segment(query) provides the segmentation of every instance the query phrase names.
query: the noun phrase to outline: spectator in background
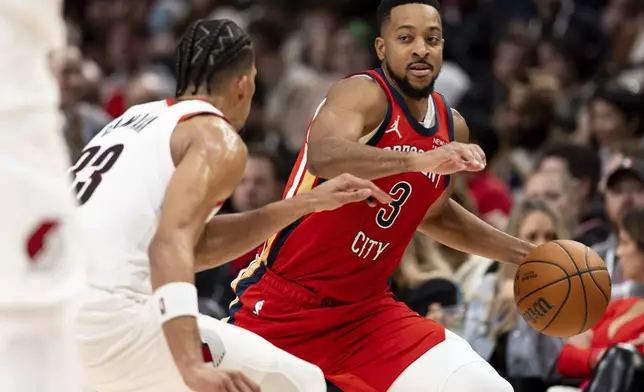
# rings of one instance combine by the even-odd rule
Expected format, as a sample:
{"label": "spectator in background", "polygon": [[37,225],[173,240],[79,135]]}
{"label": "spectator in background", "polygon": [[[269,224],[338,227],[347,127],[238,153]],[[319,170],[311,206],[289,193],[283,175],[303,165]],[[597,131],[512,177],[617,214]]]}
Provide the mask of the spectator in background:
{"label": "spectator in background", "polygon": [[[54,52],[51,59],[54,73],[58,81],[60,89],[60,103],[64,118],[63,133],[69,146],[71,162],[75,162],[80,155],[82,148],[112,119],[100,107],[85,100],[87,93],[92,91],[92,81],[83,73],[91,68],[84,68],[85,61],[79,49],[75,47],[69,46]],[[94,84],[99,82],[95,79]]]}
{"label": "spectator in background", "polygon": [[125,92],[125,99],[126,107],[159,100],[174,96],[175,92],[175,82],[172,78],[150,71],[143,71],[135,76],[127,86]]}
{"label": "spectator in background", "polygon": [[610,273],[613,284],[613,297],[619,297],[627,295],[632,288],[630,282],[625,282],[625,278],[617,252],[618,240],[618,227],[622,217],[626,212],[636,208],[644,208],[644,164],[643,155],[632,157],[616,154],[613,162],[609,162],[610,168],[606,177],[604,191],[605,210],[606,215],[613,229],[612,233],[606,241],[596,245],[594,249],[604,260]]}
{"label": "spectator in background", "polygon": [[595,151],[589,147],[564,142],[550,145],[542,152],[537,167],[537,171],[569,172],[576,181],[578,188],[577,204],[579,205],[580,217],[579,223],[573,232],[573,238],[578,241],[590,246],[606,240],[611,230],[605,221],[603,207],[598,195],[599,180],[601,176],[601,162]]}
{"label": "spectator in background", "polygon": [[579,187],[575,179],[570,175],[568,171],[537,171],[531,175],[524,187],[524,198],[528,200],[542,200],[552,205],[555,210],[562,218],[564,224],[569,231],[574,232],[578,226],[581,212],[579,203],[580,195]]}
{"label": "spectator in background", "polygon": [[495,109],[493,126],[496,132],[505,143],[501,150],[500,157],[494,164],[496,173],[514,189],[520,188],[535,166],[540,149],[552,138],[555,118],[551,92],[544,88],[536,86],[532,82],[522,83],[517,82],[512,85],[507,101],[500,105]]}
{"label": "spectator in background", "polygon": [[604,164],[617,146],[621,143],[641,137],[641,113],[642,105],[639,97],[620,87],[603,87],[598,90],[589,103],[590,115],[590,131],[594,142],[599,149],[599,153]]}
{"label": "spectator in background", "polygon": [[569,35],[561,38],[549,38],[542,41],[538,44],[538,64],[541,71],[556,81],[556,118],[558,127],[566,133],[571,133],[575,127],[576,115],[582,105],[582,82],[584,78],[584,68],[585,64],[582,41],[570,33]]}
{"label": "spectator in background", "polygon": [[[499,229],[503,230],[507,225],[507,220],[513,206],[512,195],[510,189],[491,169],[487,168],[485,170],[474,173],[460,173],[459,176],[465,179],[469,191],[475,203],[480,217],[488,223]],[[470,141],[479,145],[483,149],[489,165],[495,161],[499,147],[499,138],[491,127],[474,122],[470,122]]]}
{"label": "spectator in background", "polygon": [[585,387],[591,375],[592,370],[608,348],[620,343],[633,344],[640,352],[644,353],[644,209],[638,209],[626,213],[620,220],[619,243],[617,251],[623,266],[624,276],[634,283],[633,290],[630,296],[611,301],[603,316],[593,328],[568,340],[557,360],[557,369],[565,377],[573,379],[583,379],[581,388]]}
{"label": "spectator in background", "polygon": [[[551,338],[532,329],[518,314],[514,301],[513,282],[515,267],[495,263],[486,270],[480,287],[467,310],[465,322],[465,337],[476,351],[493,365],[498,372],[512,384],[516,392],[544,392],[556,376],[553,372],[556,358],[563,344],[560,339]],[[558,213],[543,200],[526,200],[514,207],[506,232],[537,245],[558,239],[569,239],[569,233]]]}
{"label": "spectator in background", "polygon": [[268,92],[265,98],[264,117],[264,125],[266,129],[273,129],[278,132],[289,151],[295,154],[302,146],[305,138],[308,125],[316,109],[326,93],[328,85],[318,72],[307,66],[297,63],[289,63],[284,61],[283,46],[287,37],[286,32],[279,22],[267,18],[249,23],[248,31],[253,40],[257,69],[257,77],[259,81]]}

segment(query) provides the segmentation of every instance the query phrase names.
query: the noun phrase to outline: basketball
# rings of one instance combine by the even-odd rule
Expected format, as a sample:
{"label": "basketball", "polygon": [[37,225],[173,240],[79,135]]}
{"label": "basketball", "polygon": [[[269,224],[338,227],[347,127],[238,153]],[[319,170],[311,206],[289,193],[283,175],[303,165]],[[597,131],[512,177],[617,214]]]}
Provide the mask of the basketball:
{"label": "basketball", "polygon": [[555,337],[567,337],[579,334],[593,327],[603,315],[611,297],[611,281],[604,262],[592,249],[578,242],[566,240],[560,240],[546,243],[536,248],[526,256],[515,275],[514,288],[514,297],[519,313],[529,325],[544,334]]}

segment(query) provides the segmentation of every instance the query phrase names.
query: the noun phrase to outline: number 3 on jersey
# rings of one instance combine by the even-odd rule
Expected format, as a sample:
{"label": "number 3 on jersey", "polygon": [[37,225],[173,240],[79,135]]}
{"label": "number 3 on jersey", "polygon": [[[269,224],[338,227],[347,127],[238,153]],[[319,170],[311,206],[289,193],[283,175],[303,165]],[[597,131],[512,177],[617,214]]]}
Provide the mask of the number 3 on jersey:
{"label": "number 3 on jersey", "polygon": [[88,201],[100,184],[102,180],[102,176],[108,172],[114,165],[123,151],[124,147],[123,144],[118,144],[101,151],[101,147],[95,146],[88,148],[82,152],[76,163],[70,170],[74,177],[74,189],[76,193],[78,201],[82,205]]}
{"label": "number 3 on jersey", "polygon": [[412,193],[412,188],[410,184],[406,182],[399,182],[394,185],[389,192],[393,199],[393,201],[379,210],[376,216],[376,222],[378,226],[384,229],[388,229],[393,225],[399,214],[402,207]]}

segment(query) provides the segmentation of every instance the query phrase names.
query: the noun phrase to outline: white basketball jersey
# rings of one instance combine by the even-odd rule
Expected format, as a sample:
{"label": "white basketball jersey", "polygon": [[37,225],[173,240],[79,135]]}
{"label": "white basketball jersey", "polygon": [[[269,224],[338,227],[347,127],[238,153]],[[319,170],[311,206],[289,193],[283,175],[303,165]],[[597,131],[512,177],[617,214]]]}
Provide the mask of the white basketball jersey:
{"label": "white basketball jersey", "polygon": [[145,300],[152,292],[149,277],[148,248],[158,226],[160,211],[166,188],[175,169],[170,150],[170,137],[177,124],[187,117],[200,113],[210,113],[223,117],[222,113],[209,103],[197,100],[182,101],[174,104],[169,99],[135,106],[110,123],[88,143],[75,165],[70,170],[75,176],[74,188],[80,205],[80,216],[87,232],[92,238],[93,258],[87,275],[90,286],[116,293],[138,300]]}

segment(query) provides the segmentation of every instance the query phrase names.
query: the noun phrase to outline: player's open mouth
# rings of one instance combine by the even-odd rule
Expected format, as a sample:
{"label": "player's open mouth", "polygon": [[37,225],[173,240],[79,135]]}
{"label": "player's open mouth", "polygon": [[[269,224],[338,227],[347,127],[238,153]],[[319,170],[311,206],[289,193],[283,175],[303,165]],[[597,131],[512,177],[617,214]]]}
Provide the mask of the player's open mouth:
{"label": "player's open mouth", "polygon": [[418,63],[412,65],[408,67],[409,71],[415,76],[420,77],[425,77],[430,75],[431,73],[431,67],[426,64]]}

